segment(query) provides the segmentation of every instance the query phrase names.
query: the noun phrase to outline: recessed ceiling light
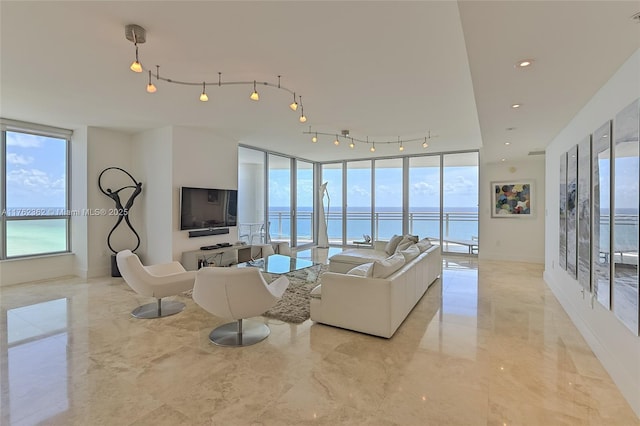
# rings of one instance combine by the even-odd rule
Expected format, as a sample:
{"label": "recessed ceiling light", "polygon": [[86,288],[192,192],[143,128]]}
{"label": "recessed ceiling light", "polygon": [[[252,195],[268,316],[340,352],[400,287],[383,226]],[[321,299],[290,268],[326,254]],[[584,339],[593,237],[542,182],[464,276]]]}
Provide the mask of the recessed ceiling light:
{"label": "recessed ceiling light", "polygon": [[504,144],[507,146],[511,145],[510,144],[510,142],[505,142]]}
{"label": "recessed ceiling light", "polygon": [[502,158],[501,161],[504,162],[506,161],[506,158]]}
{"label": "recessed ceiling light", "polygon": [[521,107],[521,104],[515,103],[517,104],[513,104],[510,106],[514,109],[517,109]]}
{"label": "recessed ceiling light", "polygon": [[532,65],[534,61],[532,60],[534,59],[524,59],[517,62],[516,61],[515,68],[519,69],[522,68],[526,68]]}

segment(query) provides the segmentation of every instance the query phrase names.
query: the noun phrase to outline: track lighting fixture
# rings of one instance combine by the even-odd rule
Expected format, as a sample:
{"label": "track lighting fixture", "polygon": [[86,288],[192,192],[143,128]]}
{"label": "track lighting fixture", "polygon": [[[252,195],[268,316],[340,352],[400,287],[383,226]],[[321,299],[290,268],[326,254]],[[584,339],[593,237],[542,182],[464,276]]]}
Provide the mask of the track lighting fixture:
{"label": "track lighting fixture", "polygon": [[[279,74],[277,84],[271,82],[254,80],[252,81],[228,81],[222,82],[221,73],[218,71],[218,80],[215,82],[200,82],[186,81],[179,79],[166,78],[159,75],[159,66],[156,64],[157,70],[154,78],[158,81],[185,86],[198,86],[202,85],[202,92],[199,99],[204,102],[208,101],[208,96],[206,92],[206,85],[219,87],[230,85],[253,85],[253,90],[250,95],[250,99],[254,101],[259,101],[260,97],[257,91],[258,84],[286,91],[293,96],[293,101],[289,106],[290,110],[297,111],[299,105],[301,112],[299,119],[299,123],[306,123],[308,118],[304,113],[301,96],[297,96],[295,91],[280,85],[281,76]],[[146,43],[146,31],[143,27],[133,24],[125,25],[125,37],[135,45],[135,61],[130,65],[130,69],[135,72],[140,73],[143,71],[148,71],[148,79],[146,87],[146,91],[150,93],[154,93],[158,90],[156,86],[152,81],[153,74],[150,70],[146,70],[141,63],[139,57],[139,44]],[[317,133],[314,137],[313,142],[317,142]]]}
{"label": "track lighting fixture", "polygon": [[[376,149],[376,144],[397,145],[399,152],[405,152],[405,144],[415,142],[422,142],[422,147],[425,148],[429,147],[428,141],[432,138],[430,130],[427,137],[422,138],[402,139],[398,136],[396,140],[371,142],[370,143],[368,135],[366,138],[356,138],[351,136],[349,130],[342,130],[341,134],[344,139],[349,141],[348,148],[355,149],[355,143],[358,142],[370,145],[369,150],[374,153]],[[337,134],[313,131],[310,126],[308,131],[303,132],[303,134],[308,134],[312,135],[311,140],[314,143],[318,141],[318,135],[322,135],[331,136],[333,138],[333,143],[336,147],[340,145],[340,135]]]}
{"label": "track lighting fixture", "polygon": [[129,40],[133,42],[135,46],[135,60],[130,66],[130,70],[137,73],[141,73],[143,70],[142,66],[139,60],[138,43],[145,43],[146,39],[146,33],[145,29],[135,24],[125,25],[125,37]]}
{"label": "track lighting fixture", "polygon": [[206,93],[206,83],[204,82],[201,84],[203,85],[203,89],[202,94],[201,94],[199,99],[203,102],[207,102],[208,100],[208,96]]}
{"label": "track lighting fixture", "polygon": [[301,114],[299,118],[299,122],[301,123],[305,123],[307,121],[307,117],[304,114],[304,108],[302,102],[302,98],[303,97],[299,96],[300,102]]}
{"label": "track lighting fixture", "polygon": [[148,84],[146,90],[149,93],[154,93],[158,90],[157,89],[151,80],[151,70],[149,70],[149,77]]}
{"label": "track lighting fixture", "polygon": [[131,71],[138,73],[141,73],[142,71],[142,66],[140,62],[139,63],[138,53],[138,49],[137,42],[135,47],[136,51],[136,58],[134,62],[132,63],[130,67]]}
{"label": "track lighting fixture", "polygon": [[253,91],[250,96],[250,99],[254,101],[258,101],[259,99],[259,95],[256,89],[256,82],[254,79],[253,86]]}

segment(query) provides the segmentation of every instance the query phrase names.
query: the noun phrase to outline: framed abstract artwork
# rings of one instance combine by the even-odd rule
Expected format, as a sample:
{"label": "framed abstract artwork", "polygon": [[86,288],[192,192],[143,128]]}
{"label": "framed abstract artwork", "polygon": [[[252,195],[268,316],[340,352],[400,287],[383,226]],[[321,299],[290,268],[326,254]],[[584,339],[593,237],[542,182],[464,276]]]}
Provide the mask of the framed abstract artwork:
{"label": "framed abstract artwork", "polygon": [[532,217],[535,211],[534,185],[532,181],[515,181],[511,182],[491,182],[492,206],[491,217],[498,218],[521,218]]}
{"label": "framed abstract artwork", "polygon": [[566,218],[567,238],[566,242],[567,258],[567,272],[575,279],[577,279],[577,250],[578,240],[577,233],[578,175],[578,145],[574,145],[567,153],[567,175],[566,198]]}

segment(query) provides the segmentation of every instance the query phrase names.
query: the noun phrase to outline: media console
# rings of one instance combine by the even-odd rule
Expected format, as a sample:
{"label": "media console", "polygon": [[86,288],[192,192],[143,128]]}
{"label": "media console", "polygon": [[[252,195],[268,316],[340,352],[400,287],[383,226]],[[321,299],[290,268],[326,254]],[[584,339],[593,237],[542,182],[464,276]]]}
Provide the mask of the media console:
{"label": "media console", "polygon": [[[205,246],[198,250],[186,251],[182,253],[181,263],[186,270],[198,270],[205,262],[205,266],[228,266],[234,264],[246,262],[250,260],[254,257],[254,252],[262,250],[260,246],[243,245],[239,244],[222,247],[214,247],[218,244],[210,246]],[[209,249],[204,247],[212,247]]]}

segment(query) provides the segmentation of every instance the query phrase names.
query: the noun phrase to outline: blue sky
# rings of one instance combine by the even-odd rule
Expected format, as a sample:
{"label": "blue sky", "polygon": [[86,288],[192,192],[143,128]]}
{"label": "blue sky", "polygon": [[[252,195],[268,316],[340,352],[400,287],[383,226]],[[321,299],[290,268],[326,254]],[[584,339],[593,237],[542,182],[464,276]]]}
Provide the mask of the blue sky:
{"label": "blue sky", "polygon": [[66,167],[66,140],[13,132],[7,132],[6,164],[7,182],[7,208],[26,207],[65,207]]}
{"label": "blue sky", "polygon": [[[478,207],[478,179],[476,167],[447,167],[444,174],[444,198],[446,207]],[[410,169],[410,204],[411,208],[434,207],[439,206],[439,167],[421,167]],[[400,168],[376,168],[375,172],[376,188],[375,198],[377,207],[402,207],[402,176]],[[371,203],[371,170],[367,168],[348,169],[347,191],[348,205],[352,207],[368,207]],[[270,174],[269,202],[271,207],[285,207],[289,205],[290,195],[289,184],[290,174],[289,170],[271,169]],[[342,191],[341,183],[342,169],[325,168],[323,172],[323,181],[328,182],[327,189],[331,199],[331,206],[341,205]],[[304,170],[298,181],[298,200],[300,206],[310,207],[312,200],[312,177],[310,170]]]}

